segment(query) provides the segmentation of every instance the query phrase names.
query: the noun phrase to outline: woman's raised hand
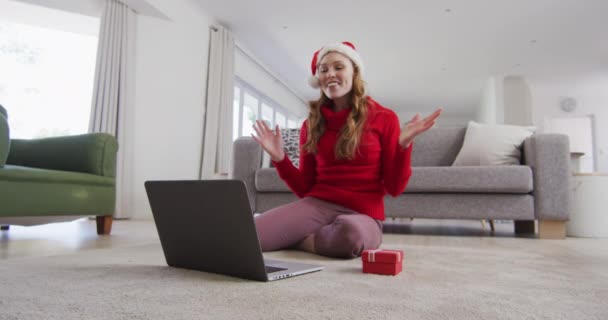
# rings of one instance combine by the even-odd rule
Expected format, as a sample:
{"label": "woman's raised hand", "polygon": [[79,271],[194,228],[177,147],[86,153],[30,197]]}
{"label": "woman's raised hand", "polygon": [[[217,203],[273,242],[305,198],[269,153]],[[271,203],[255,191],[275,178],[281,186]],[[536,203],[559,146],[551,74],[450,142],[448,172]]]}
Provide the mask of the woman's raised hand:
{"label": "woman's raised hand", "polygon": [[402,127],[399,139],[399,144],[404,147],[408,147],[415,137],[431,128],[435,123],[435,121],[440,115],[443,110],[442,108],[438,108],[438,109],[424,119],[420,119],[420,114],[416,114],[413,118]]}
{"label": "woman's raised hand", "polygon": [[256,133],[255,136],[252,132],[252,137],[270,156],[273,161],[277,162],[283,160],[285,155],[284,151],[283,142],[278,124],[274,133],[263,120],[257,120],[253,127]]}

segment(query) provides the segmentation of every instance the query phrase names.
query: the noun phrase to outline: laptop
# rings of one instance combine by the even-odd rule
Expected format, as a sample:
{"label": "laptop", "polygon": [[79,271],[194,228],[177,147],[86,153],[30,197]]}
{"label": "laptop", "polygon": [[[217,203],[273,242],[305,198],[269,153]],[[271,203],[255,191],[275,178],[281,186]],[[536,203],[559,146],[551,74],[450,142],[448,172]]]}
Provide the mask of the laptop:
{"label": "laptop", "polygon": [[239,180],[183,180],[181,181],[145,181],[145,187],[165,257],[169,266],[214,273],[259,281],[271,281],[322,270],[323,266],[264,259],[257,235],[253,216],[244,182]]}

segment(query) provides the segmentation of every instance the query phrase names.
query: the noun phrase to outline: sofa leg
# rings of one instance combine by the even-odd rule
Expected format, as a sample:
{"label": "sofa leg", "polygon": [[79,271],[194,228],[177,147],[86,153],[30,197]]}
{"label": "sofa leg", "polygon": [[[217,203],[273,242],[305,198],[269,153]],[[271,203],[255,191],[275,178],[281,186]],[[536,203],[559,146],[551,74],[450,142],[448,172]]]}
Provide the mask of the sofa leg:
{"label": "sofa leg", "polygon": [[[487,222],[489,223],[491,232],[494,232],[495,230],[494,220],[490,219],[488,219]],[[486,219],[481,219],[482,229],[484,229],[485,231],[486,225]]]}
{"label": "sofa leg", "polygon": [[112,223],[112,216],[96,216],[96,220],[97,230],[98,235],[109,235],[111,231]]}
{"label": "sofa leg", "polygon": [[0,228],[0,230],[5,231],[9,230],[10,229],[10,225],[1,225]]}
{"label": "sofa leg", "polygon": [[515,234],[521,235],[526,234],[535,234],[535,221],[533,220],[515,220],[514,223],[514,228]]}
{"label": "sofa leg", "polygon": [[544,220],[539,220],[539,239],[564,239],[566,235],[566,221]]}

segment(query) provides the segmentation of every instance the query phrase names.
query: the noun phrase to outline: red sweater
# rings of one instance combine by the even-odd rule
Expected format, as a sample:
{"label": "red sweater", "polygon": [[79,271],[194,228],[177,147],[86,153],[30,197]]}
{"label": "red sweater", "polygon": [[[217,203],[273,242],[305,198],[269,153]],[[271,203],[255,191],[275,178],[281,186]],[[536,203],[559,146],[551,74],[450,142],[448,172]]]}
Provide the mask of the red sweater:
{"label": "red sweater", "polygon": [[[405,149],[398,144],[400,129],[399,120],[395,113],[369,98],[368,103],[368,117],[358,150],[353,160],[337,160],[334,152],[340,128],[345,124],[350,108],[335,112],[330,107],[324,106],[320,109],[326,121],[326,128],[318,143],[318,152],[314,155],[301,149],[299,169],[294,166],[286,155],[282,161],[274,163],[279,175],[298,197],[314,197],[335,203],[368,215],[374,219],[385,220],[383,196],[387,193],[395,197],[404,191],[411,175],[411,159],[412,145]],[[301,130],[300,147],[307,141],[307,124],[305,120]]]}

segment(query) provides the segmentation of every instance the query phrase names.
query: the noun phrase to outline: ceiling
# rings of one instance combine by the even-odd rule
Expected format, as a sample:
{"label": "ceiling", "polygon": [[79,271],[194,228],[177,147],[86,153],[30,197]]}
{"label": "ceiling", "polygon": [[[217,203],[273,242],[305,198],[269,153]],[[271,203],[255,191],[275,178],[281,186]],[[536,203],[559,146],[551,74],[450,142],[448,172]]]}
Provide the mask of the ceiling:
{"label": "ceiling", "polygon": [[[23,2],[45,7],[73,12],[91,16],[100,17],[105,4],[105,0],[15,0],[19,2]],[[118,0],[127,5],[139,14],[158,18],[168,20],[167,16],[159,10],[150,4],[148,0]],[[0,0],[3,2],[7,2],[7,0]]]}
{"label": "ceiling", "polygon": [[451,115],[471,115],[478,105],[487,79],[493,76],[521,76],[542,79],[576,76],[608,67],[608,0],[509,0],[501,1],[479,0],[442,1],[436,0],[321,1],[317,0],[299,1],[271,0],[196,0],[207,14],[211,15],[234,32],[238,43],[267,66],[304,99],[315,99],[319,93],[308,87],[306,82],[313,53],[323,44],[347,40],[355,44],[365,63],[369,93],[385,105],[397,110],[427,111],[441,105]]}

